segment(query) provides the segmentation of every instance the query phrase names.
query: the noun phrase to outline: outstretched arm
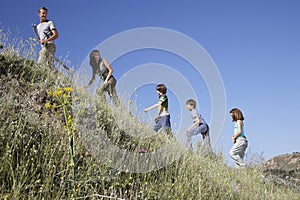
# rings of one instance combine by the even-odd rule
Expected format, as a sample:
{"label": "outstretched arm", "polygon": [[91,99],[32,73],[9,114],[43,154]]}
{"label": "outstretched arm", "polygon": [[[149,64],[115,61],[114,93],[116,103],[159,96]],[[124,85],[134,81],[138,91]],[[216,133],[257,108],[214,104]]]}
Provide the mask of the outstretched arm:
{"label": "outstretched arm", "polygon": [[92,77],[87,86],[85,87],[87,88],[89,86],[95,81],[96,77],[96,72],[97,72],[95,67],[92,67]]}
{"label": "outstretched arm", "polygon": [[144,108],[144,112],[146,112],[154,108],[159,107],[162,103],[162,101],[158,101],[158,103],[151,106],[145,109]]}
{"label": "outstretched arm", "polygon": [[96,76],[97,75],[93,73],[91,80],[89,82],[87,87],[91,85],[95,80]]}

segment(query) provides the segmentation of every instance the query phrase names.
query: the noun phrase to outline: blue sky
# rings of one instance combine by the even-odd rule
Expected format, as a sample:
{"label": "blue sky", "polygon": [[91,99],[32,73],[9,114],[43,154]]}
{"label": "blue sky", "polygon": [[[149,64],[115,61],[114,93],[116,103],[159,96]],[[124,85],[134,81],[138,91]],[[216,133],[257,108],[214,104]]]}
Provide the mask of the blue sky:
{"label": "blue sky", "polygon": [[[223,1],[204,1],[190,0],[186,1],[168,0],[155,0],[147,1],[133,0],[119,1],[115,0],[105,1],[94,0],[84,1],[59,0],[47,1],[28,0],[24,1],[11,0],[2,2],[0,17],[0,27],[18,32],[18,37],[28,38],[33,37],[31,23],[38,23],[37,9],[40,5],[47,7],[49,11],[48,18],[54,21],[59,33],[59,37],[56,41],[57,47],[57,56],[67,57],[75,67],[79,67],[90,51],[107,38],[124,31],[136,28],[149,27],[161,27],[177,31],[186,35],[199,43],[208,53],[218,68],[224,84],[226,96],[226,118],[220,139],[215,149],[222,150],[226,157],[231,146],[231,136],[234,129],[228,112],[232,107],[239,107],[245,115],[245,129],[249,142],[248,155],[263,153],[267,160],[276,155],[300,151],[300,134],[298,129],[300,105],[300,69],[300,28],[299,24],[300,18],[299,8],[300,2],[296,0],[284,1],[273,0],[263,1],[239,1],[235,0]],[[206,121],[210,122],[211,114],[211,104],[210,95],[201,76],[194,78],[192,69],[186,61],[166,52],[148,49],[148,50],[132,52],[124,55],[112,63],[115,76],[119,80],[123,74],[137,66],[147,63],[159,63],[173,67],[187,78],[196,89],[199,108]],[[137,90],[136,100],[140,110],[156,102],[155,85],[150,84]],[[175,100],[176,95],[170,91],[170,109],[173,124],[179,120],[178,107],[185,103]],[[191,123],[190,118],[184,120],[185,125]]]}

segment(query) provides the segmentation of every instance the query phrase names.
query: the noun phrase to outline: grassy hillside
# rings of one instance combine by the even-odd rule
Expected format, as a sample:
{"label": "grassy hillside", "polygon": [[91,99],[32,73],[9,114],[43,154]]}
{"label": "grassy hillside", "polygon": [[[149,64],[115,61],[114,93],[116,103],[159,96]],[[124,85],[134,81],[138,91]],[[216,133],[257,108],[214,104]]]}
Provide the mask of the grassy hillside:
{"label": "grassy hillside", "polygon": [[[113,106],[109,104],[105,104],[97,98],[85,94],[84,90],[73,85],[72,81],[59,72],[51,71],[46,67],[37,65],[33,59],[37,57],[33,43],[22,42],[22,54],[14,43],[9,43],[1,30],[0,42],[5,48],[0,51],[0,187],[0,199],[173,199],[296,199],[300,198],[300,194],[290,189],[264,182],[261,167],[255,166],[240,170],[231,168],[225,165],[222,154],[212,155],[205,157],[187,151],[183,151],[174,140],[162,135],[156,135],[145,125],[140,123],[122,106]],[[168,150],[180,156],[167,166],[157,169],[138,173],[119,171],[111,166],[121,158],[107,159],[115,154],[112,150],[100,146],[105,138],[124,152],[130,152],[135,155],[139,155],[139,149],[146,149],[148,153],[152,153],[168,145],[172,147]],[[130,159],[131,163],[137,163],[145,167],[148,161],[137,156]],[[90,147],[85,144],[98,146],[96,148]]]}

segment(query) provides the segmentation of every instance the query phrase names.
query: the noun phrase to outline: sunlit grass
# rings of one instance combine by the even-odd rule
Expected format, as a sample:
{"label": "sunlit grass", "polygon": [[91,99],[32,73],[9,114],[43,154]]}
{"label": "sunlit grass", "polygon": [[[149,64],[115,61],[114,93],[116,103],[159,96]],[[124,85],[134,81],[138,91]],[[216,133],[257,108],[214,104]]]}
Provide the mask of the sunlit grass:
{"label": "sunlit grass", "polygon": [[[154,133],[147,125],[136,120],[127,108],[126,102],[117,106],[103,103],[103,100],[85,93],[84,89],[76,86],[64,75],[58,72],[54,72],[42,66],[37,66],[33,55],[37,54],[31,44],[22,42],[22,53],[13,41],[9,42],[2,30],[0,40],[6,49],[0,50],[0,164],[0,199],[7,199],[152,199],[299,199],[300,195],[291,189],[275,185],[264,181],[261,165],[255,165],[255,161],[245,169],[236,169],[226,166],[222,153],[212,154],[206,157],[201,156],[201,152],[194,153],[184,150],[174,139],[170,139],[166,135]],[[119,171],[112,167],[119,160],[126,161],[120,157],[114,158],[115,152],[105,149],[97,149],[101,143],[100,139],[106,138],[123,152],[130,153],[138,156],[132,158],[131,163],[147,166],[143,163],[134,163],[142,161],[139,155],[140,148],[146,150],[145,155],[158,152],[166,146],[170,146],[167,159],[171,159],[177,152],[179,156],[167,165],[151,171],[138,173]],[[131,169],[135,166],[127,165],[124,169]],[[23,54],[27,51],[28,55]]]}

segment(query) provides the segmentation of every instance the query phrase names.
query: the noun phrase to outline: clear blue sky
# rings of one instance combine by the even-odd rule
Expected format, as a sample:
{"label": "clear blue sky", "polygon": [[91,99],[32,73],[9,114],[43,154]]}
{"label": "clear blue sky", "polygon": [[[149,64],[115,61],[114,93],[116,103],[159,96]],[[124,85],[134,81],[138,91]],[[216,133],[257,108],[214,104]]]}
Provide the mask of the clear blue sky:
{"label": "clear blue sky", "polygon": [[[221,138],[216,146],[216,150],[221,150],[227,155],[231,145],[231,136],[234,129],[228,112],[232,107],[239,107],[245,115],[245,128],[249,143],[248,154],[263,153],[268,160],[272,156],[300,151],[300,134],[299,129],[300,95],[299,91],[300,85],[300,25],[300,1],[296,0],[284,1],[273,0],[261,1],[256,0],[250,1],[217,1],[213,0],[207,1],[190,0],[186,1],[168,0],[155,0],[147,1],[133,0],[119,1],[115,0],[105,1],[94,0],[84,1],[59,0],[45,1],[29,0],[23,1],[11,0],[1,2],[0,23],[2,28],[11,30],[26,39],[33,36],[31,24],[38,23],[37,9],[40,5],[47,7],[49,11],[48,18],[54,21],[60,34],[57,43],[57,56],[67,56],[74,66],[79,67],[90,51],[100,43],[109,37],[129,29],[147,27],[162,27],[180,32],[190,37],[201,44],[214,61],[223,79],[226,94],[227,104],[226,118]],[[165,65],[173,66],[180,72],[180,67],[189,70],[188,63],[167,53],[152,50],[129,53],[112,63],[116,78],[119,79],[125,73],[136,66],[148,63],[161,63]],[[201,89],[197,90],[200,111],[209,123],[211,115],[211,103],[209,93],[205,87],[203,80],[193,80],[193,75],[187,76],[192,85],[198,84]],[[137,103],[144,108],[158,101],[153,87],[148,85],[138,91]],[[174,107],[184,103],[174,100],[171,111],[173,123],[180,119]],[[191,122],[189,118],[184,120],[187,125]]]}

